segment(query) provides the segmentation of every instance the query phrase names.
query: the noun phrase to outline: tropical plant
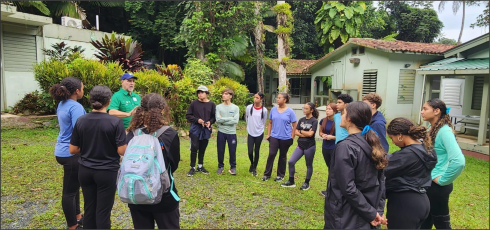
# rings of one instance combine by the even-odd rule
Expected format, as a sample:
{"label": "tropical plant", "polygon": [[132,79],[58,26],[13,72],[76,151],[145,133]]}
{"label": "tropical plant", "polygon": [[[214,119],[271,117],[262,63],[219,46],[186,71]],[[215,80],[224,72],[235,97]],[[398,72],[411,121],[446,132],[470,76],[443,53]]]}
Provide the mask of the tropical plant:
{"label": "tropical plant", "polygon": [[0,1],[0,3],[8,5],[13,5],[17,7],[22,10],[26,7],[32,7],[38,10],[43,14],[48,16],[51,12],[43,2],[44,1]]}
{"label": "tropical plant", "polygon": [[[465,15],[466,12],[465,11],[466,5],[470,6],[471,5],[479,5],[479,2],[477,1],[452,1],[452,10],[454,14],[457,14],[462,5],[462,17],[460,33],[458,38],[457,43],[458,45],[461,44],[461,40],[463,32],[464,27]],[[439,12],[442,12],[444,9],[447,1],[440,1],[438,7]],[[487,4],[488,6],[488,1]],[[488,25],[488,20],[487,23]]]}
{"label": "tropical plant", "polygon": [[123,69],[128,71],[135,72],[140,70],[143,66],[143,62],[141,58],[144,51],[142,51],[141,44],[136,41],[137,40],[133,41],[131,37],[127,39],[122,36],[116,36],[116,32],[113,32],[110,37],[106,35],[102,38],[102,42],[97,40],[89,42],[99,51],[94,55],[101,61],[113,61],[117,62],[121,64]]}
{"label": "tropical plant", "polygon": [[183,127],[187,124],[187,120],[185,115],[188,107],[191,102],[197,98],[196,91],[197,86],[190,77],[186,76],[173,84],[172,88],[168,97],[167,96],[167,101],[169,105],[171,111],[173,123],[179,127]]}
{"label": "tropical plant", "polygon": [[249,91],[246,86],[230,78],[224,77],[221,78],[213,84],[208,86],[210,93],[210,99],[216,104],[220,104],[222,101],[222,91],[227,88],[228,88],[234,91],[234,96],[233,94],[232,102],[239,107],[240,113],[240,118],[244,115],[246,104],[251,96],[249,96]]}
{"label": "tropical plant", "polygon": [[162,76],[158,71],[154,70],[145,70],[134,73],[134,76],[138,78],[135,88],[135,91],[141,95],[144,95],[150,93],[157,93],[165,97],[170,89],[171,87],[171,83],[168,77],[165,75]]}
{"label": "tropical plant", "polygon": [[27,94],[19,101],[14,105],[12,109],[14,114],[23,113],[31,113],[41,115],[47,114],[51,114],[55,113],[57,104],[48,92],[40,92],[36,90],[36,91]]}
{"label": "tropical plant", "polygon": [[159,74],[167,76],[171,83],[181,80],[184,76],[183,72],[180,66],[173,64],[167,65],[166,69],[164,63],[161,65],[155,65],[156,67],[156,69]]}
{"label": "tropical plant", "polygon": [[213,82],[213,78],[212,77],[214,73],[213,72],[208,66],[206,66],[204,62],[199,59],[195,58],[190,58],[192,59],[189,59],[187,64],[184,69],[184,76],[188,77],[197,85],[208,85],[212,83]]}
{"label": "tropical plant", "polygon": [[65,43],[64,42],[61,42],[53,44],[50,46],[54,49],[42,49],[43,53],[48,56],[52,59],[60,61],[64,61],[68,59],[72,60],[74,59],[73,57],[75,53],[81,54],[86,50],[81,47],[82,46],[76,46],[72,48]]}
{"label": "tropical plant", "polygon": [[324,2],[322,7],[316,14],[315,24],[317,29],[320,43],[324,48],[325,51],[330,52],[344,43],[351,37],[360,37],[360,28],[365,20],[363,15],[366,9],[366,5],[364,1],[352,1],[348,2],[334,1],[327,1],[329,2]]}
{"label": "tropical plant", "polygon": [[486,7],[481,14],[477,17],[477,21],[469,26],[472,28],[477,27],[485,27],[485,28],[489,26],[490,19],[489,18],[489,8],[490,2],[487,1],[486,3]]}

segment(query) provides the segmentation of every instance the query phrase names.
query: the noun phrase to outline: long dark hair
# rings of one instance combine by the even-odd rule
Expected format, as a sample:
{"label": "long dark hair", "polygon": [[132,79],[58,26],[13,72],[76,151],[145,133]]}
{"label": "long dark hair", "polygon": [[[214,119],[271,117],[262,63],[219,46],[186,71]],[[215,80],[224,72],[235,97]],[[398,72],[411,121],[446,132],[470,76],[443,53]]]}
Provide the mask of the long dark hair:
{"label": "long dark hair", "polygon": [[[326,106],[328,107],[329,105],[332,109],[334,113],[334,115],[338,112],[336,103],[330,103]],[[325,117],[324,121],[322,122],[321,129],[323,133],[323,130],[325,130],[326,124],[327,126],[328,118],[329,117]],[[330,135],[334,135],[335,131],[335,122],[333,122],[330,130]]]}
{"label": "long dark hair", "polygon": [[390,135],[398,135],[400,134],[408,136],[412,139],[415,140],[423,139],[424,145],[427,152],[429,152],[431,148],[432,144],[428,134],[427,132],[427,128],[423,126],[416,125],[409,120],[405,118],[401,117],[397,118],[396,118],[391,121],[387,128],[387,133]]}
{"label": "long dark hair", "polygon": [[453,128],[453,127],[449,114],[447,113],[447,109],[446,105],[443,101],[438,98],[434,98],[427,101],[427,104],[433,108],[434,110],[436,109],[440,109],[440,115],[438,119],[435,123],[434,127],[430,127],[430,137],[432,142],[435,142],[435,140],[437,133],[442,126],[447,125],[451,128]]}
{"label": "long dark hair", "polygon": [[[366,126],[370,124],[372,116],[371,108],[366,103],[358,101],[354,101],[356,102],[349,103],[346,107],[347,114],[346,115],[347,117],[358,129],[363,130]],[[376,133],[371,129],[365,134],[365,139],[372,148],[372,157],[375,162],[376,169],[383,169],[387,166],[388,162],[385,151],[381,144],[380,140]]]}
{"label": "long dark hair", "polygon": [[[127,129],[128,133],[129,132],[136,130],[144,125],[149,133],[153,133],[163,126],[168,124],[168,107],[166,102],[164,98],[159,94],[155,93],[151,93],[144,96],[141,101],[141,106],[137,107],[134,115]],[[162,116],[162,109],[165,112]]]}
{"label": "long dark hair", "polygon": [[67,100],[75,93],[77,89],[81,91],[82,84],[81,80],[77,78],[73,77],[67,77],[62,80],[59,84],[56,84],[50,87],[49,92],[50,93],[52,98],[57,101],[63,101],[63,102]]}
{"label": "long dark hair", "polygon": [[[264,117],[263,112],[265,101],[264,97],[266,96],[261,92],[258,92],[256,93],[262,100],[261,104],[262,102],[261,118],[262,120]],[[252,115],[254,108],[253,109],[254,105],[253,103],[250,110],[250,115]]]}
{"label": "long dark hair", "polygon": [[111,91],[107,86],[103,85],[98,85],[94,87],[93,87],[91,91],[90,92],[90,102],[92,106],[93,109],[98,110],[102,108],[110,102],[112,96],[112,92]]}
{"label": "long dark hair", "polygon": [[312,116],[316,118],[317,120],[319,116],[319,113],[315,106],[315,104],[311,102],[307,102],[306,104],[309,105],[311,110],[313,110],[312,112]]}

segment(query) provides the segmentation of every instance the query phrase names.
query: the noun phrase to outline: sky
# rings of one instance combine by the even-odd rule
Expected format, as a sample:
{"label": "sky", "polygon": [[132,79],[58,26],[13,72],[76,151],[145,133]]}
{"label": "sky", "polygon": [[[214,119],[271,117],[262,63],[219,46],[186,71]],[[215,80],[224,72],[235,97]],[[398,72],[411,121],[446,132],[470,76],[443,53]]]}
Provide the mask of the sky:
{"label": "sky", "polygon": [[[444,26],[441,33],[444,37],[453,39],[457,41],[460,33],[462,17],[462,5],[459,11],[455,14],[453,13],[452,8],[452,1],[448,1],[445,5],[443,12],[438,12],[438,8],[440,1],[433,1],[433,9],[437,12],[439,19],[443,22]],[[485,28],[475,27],[474,29],[470,28],[471,24],[476,22],[477,17],[482,13],[485,8],[484,4],[482,2],[479,6],[466,6],[465,20],[464,25],[462,38],[461,39],[463,43],[473,39],[482,35],[489,32],[489,27]],[[378,4],[375,2],[375,6]]]}

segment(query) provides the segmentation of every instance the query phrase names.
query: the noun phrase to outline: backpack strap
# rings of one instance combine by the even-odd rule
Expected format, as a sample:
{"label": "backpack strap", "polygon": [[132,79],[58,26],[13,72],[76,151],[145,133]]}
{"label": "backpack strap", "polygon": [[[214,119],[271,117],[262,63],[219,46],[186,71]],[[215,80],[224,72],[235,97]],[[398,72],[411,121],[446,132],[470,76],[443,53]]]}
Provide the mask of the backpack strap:
{"label": "backpack strap", "polygon": [[171,184],[170,191],[171,195],[173,196],[176,201],[180,201],[180,197],[173,191],[174,177],[172,175],[170,162],[168,168],[168,169],[171,180]]}
{"label": "backpack strap", "polygon": [[163,126],[157,130],[154,134],[154,136],[158,138],[159,136],[169,128],[171,127],[169,126],[163,125],[165,126]]}

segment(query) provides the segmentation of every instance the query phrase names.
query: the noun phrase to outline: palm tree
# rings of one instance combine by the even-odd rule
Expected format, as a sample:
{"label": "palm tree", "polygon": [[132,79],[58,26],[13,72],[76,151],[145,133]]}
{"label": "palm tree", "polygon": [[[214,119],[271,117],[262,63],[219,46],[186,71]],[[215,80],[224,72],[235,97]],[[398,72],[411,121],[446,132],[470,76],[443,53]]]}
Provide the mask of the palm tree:
{"label": "palm tree", "polygon": [[[468,1],[453,1],[452,8],[454,14],[456,14],[461,6],[462,4],[462,11],[463,15],[462,18],[462,22],[459,37],[457,43],[459,46],[461,43],[461,38],[463,33],[465,14],[465,6],[467,2]],[[440,1],[438,8],[439,12],[441,12],[444,10],[445,4],[448,1]]]}
{"label": "palm tree", "polygon": [[[22,9],[24,7],[33,7],[40,11],[44,15],[53,17],[66,16],[80,19],[89,25],[91,24],[87,19],[85,11],[80,5],[80,1],[0,1],[3,3],[8,4],[12,4]],[[90,4],[101,7],[124,7],[124,2],[118,1],[89,1]]]}

